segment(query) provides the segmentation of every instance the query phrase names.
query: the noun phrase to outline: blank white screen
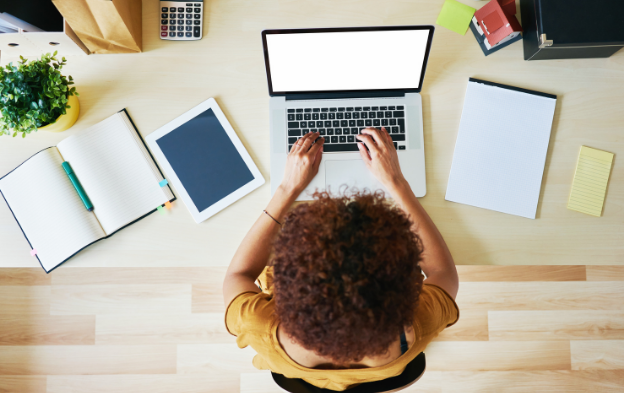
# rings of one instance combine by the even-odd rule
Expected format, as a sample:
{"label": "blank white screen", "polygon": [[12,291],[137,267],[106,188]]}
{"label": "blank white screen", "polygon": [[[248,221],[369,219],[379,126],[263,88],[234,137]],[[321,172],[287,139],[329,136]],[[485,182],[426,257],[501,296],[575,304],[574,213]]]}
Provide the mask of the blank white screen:
{"label": "blank white screen", "polygon": [[326,32],[316,33],[267,34],[266,38],[273,92],[395,89],[419,88],[429,30],[395,30],[391,31]]}

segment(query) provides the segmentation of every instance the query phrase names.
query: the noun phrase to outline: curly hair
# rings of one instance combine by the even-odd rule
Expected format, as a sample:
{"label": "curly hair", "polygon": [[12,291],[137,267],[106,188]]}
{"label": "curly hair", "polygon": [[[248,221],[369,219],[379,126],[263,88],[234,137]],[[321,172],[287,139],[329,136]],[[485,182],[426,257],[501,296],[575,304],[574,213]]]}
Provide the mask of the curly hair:
{"label": "curly hair", "polygon": [[274,287],[275,312],[281,328],[301,346],[340,365],[359,361],[365,357],[383,355],[404,329],[414,321],[423,279],[419,265],[422,249],[420,240],[411,229],[412,223],[403,211],[386,203],[382,192],[373,194],[356,192],[350,197],[333,198],[325,192],[316,192],[312,203],[299,205],[288,214],[283,227],[274,244]]}

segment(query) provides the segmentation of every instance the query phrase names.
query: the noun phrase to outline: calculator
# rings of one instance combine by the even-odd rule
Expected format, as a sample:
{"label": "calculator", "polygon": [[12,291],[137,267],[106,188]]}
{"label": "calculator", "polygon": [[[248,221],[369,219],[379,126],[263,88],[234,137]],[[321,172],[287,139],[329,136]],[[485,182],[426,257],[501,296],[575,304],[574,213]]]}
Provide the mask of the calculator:
{"label": "calculator", "polygon": [[196,0],[192,2],[184,1],[168,0],[170,1],[160,1],[161,13],[160,34],[160,38],[164,40],[171,40],[184,41],[199,40],[202,38],[203,14],[203,0]]}

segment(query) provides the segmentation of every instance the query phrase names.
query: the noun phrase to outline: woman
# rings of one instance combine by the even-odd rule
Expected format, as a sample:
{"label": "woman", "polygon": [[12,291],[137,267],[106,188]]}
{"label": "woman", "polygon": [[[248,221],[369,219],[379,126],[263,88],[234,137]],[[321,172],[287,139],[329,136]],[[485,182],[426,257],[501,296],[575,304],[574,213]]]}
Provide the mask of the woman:
{"label": "woman", "polygon": [[[357,138],[361,156],[370,171],[390,193],[397,206],[388,205],[379,194],[359,194],[350,198],[331,198],[325,193],[316,193],[314,202],[300,205],[288,213],[290,206],[318,172],[324,140],[313,132],[298,140],[289,154],[283,182],[236,252],[227,272],[223,287],[228,331],[237,337],[239,347],[252,346],[258,354],[253,362],[258,369],[269,369],[290,378],[300,378],[316,386],[340,391],[361,383],[385,379],[400,374],[408,363],[415,358],[440,331],[456,322],[460,314],[454,300],[458,290],[458,277],[452,257],[441,235],[414,195],[401,173],[397,153],[386,130],[367,128]],[[255,283],[266,267],[273,251],[274,268],[261,276],[262,293]],[[426,276],[423,286],[422,270]]]}

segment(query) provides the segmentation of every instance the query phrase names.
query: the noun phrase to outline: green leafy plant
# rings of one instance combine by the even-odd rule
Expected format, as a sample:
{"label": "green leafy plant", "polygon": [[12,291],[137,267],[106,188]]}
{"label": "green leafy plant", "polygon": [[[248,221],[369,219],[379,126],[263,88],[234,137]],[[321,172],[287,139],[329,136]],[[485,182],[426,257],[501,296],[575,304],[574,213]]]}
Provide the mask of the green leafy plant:
{"label": "green leafy plant", "polygon": [[0,135],[10,135],[14,137],[20,132],[23,138],[29,133],[48,124],[54,123],[59,116],[66,114],[66,109],[71,108],[67,104],[69,96],[79,95],[74,87],[69,86],[74,84],[72,76],[66,77],[59,72],[66,63],[64,56],[59,63],[56,57],[57,51],[53,54],[47,53],[40,58],[29,62],[21,56],[17,66],[10,63],[4,68],[0,67]]}

